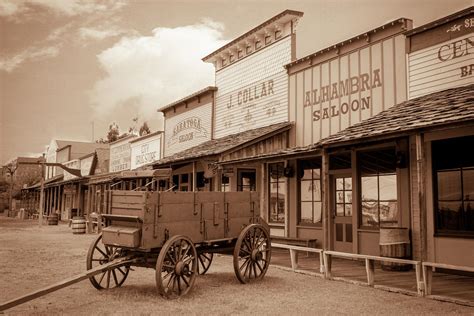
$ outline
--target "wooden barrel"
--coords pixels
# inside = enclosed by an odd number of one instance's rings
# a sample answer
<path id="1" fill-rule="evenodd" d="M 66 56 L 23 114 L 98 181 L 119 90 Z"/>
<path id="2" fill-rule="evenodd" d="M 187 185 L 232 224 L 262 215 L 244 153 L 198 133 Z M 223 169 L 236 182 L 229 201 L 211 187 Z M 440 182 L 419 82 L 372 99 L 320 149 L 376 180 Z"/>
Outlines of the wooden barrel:
<path id="1" fill-rule="evenodd" d="M 58 225 L 58 215 L 56 214 L 52 214 L 48 216 L 47 217 L 47 224 L 50 225 Z"/>
<path id="2" fill-rule="evenodd" d="M 411 259 L 411 249 L 410 244 L 409 233 L 408 228 L 392 227 L 387 227 L 385 228 L 380 228 L 380 237 L 379 242 L 380 252 L 380 256 L 385 257 L 397 258 L 402 259 Z M 407 264 L 403 264 L 387 262 L 382 262 L 381 266 L 383 270 L 392 271 L 407 271 L 411 269 L 413 265 Z"/>
<path id="3" fill-rule="evenodd" d="M 85 234 L 86 230 L 86 221 L 84 217 L 80 216 L 74 216 L 72 220 L 72 228 L 73 234 Z"/>

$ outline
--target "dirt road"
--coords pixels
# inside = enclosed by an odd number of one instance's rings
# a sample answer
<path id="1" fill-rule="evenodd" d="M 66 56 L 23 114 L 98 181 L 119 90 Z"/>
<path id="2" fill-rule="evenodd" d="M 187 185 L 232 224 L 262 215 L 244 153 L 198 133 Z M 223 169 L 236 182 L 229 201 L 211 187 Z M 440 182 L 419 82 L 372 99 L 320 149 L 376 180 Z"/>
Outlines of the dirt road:
<path id="1" fill-rule="evenodd" d="M 449 314 L 474 315 L 474 308 L 387 292 L 369 288 L 294 273 L 271 267 L 263 281 L 253 284 L 241 285 L 234 275 L 231 256 L 216 256 L 208 274 L 198 277 L 192 292 L 187 296 L 176 300 L 168 301 L 160 297 L 156 292 L 154 270 L 138 268 L 131 272 L 123 287 L 107 291 L 96 291 L 87 280 L 76 284 L 6 311 L 7 315 L 51 315 L 60 314 L 83 315 L 97 314 L 106 315 L 118 314 L 129 315 L 169 314 L 214 315 L 254 314 L 273 315 L 369 314 L 402 315 L 444 315 Z M 70 228 L 66 225 L 38 227 L 37 222 L 15 220 L 0 216 L 0 301 L 5 301 L 56 282 L 84 271 L 86 254 L 89 245 L 96 235 L 73 235 Z"/>

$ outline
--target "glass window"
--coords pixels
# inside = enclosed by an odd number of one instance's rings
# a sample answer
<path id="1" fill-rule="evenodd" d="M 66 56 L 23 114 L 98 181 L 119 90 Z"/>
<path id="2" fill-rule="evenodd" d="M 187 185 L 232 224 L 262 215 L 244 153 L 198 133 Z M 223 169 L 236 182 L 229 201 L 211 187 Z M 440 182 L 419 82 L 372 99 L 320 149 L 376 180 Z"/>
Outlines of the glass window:
<path id="1" fill-rule="evenodd" d="M 474 236 L 474 156 L 466 153 L 466 148 L 470 148 L 474 142 L 474 136 L 470 136 L 432 142 L 433 180 L 434 197 L 435 221 L 436 233 L 442 235 L 451 235 Z"/>
<path id="2" fill-rule="evenodd" d="M 222 175 L 221 182 L 221 192 L 229 192 L 230 190 L 230 184 L 229 177 L 225 175 Z"/>
<path id="3" fill-rule="evenodd" d="M 301 161 L 299 168 L 301 169 L 299 185 L 299 199 L 300 205 L 299 220 L 299 224 L 304 225 L 308 225 L 321 224 L 322 218 L 321 188 L 320 167 L 313 162 L 305 161 Z"/>
<path id="4" fill-rule="evenodd" d="M 352 179 L 349 177 L 343 177 L 341 178 L 336 178 L 336 189 L 335 193 L 336 205 L 336 216 L 352 216 Z"/>
<path id="5" fill-rule="evenodd" d="M 361 184 L 361 226 L 377 228 L 380 227 L 398 226 L 398 220 L 399 216 L 398 212 L 397 189 L 396 162 L 396 155 L 395 148 L 388 148 L 374 151 L 359 153 L 358 157 L 361 174 L 360 182 Z"/>
<path id="6" fill-rule="evenodd" d="M 237 190 L 240 191 L 256 191 L 256 174 L 255 170 L 239 170 L 238 173 L 238 181 Z"/>
<path id="7" fill-rule="evenodd" d="M 284 163 L 275 163 L 273 164 L 269 164 L 269 217 L 269 222 L 274 223 L 284 223 L 285 219 L 286 188 L 286 180 L 284 176 Z"/>

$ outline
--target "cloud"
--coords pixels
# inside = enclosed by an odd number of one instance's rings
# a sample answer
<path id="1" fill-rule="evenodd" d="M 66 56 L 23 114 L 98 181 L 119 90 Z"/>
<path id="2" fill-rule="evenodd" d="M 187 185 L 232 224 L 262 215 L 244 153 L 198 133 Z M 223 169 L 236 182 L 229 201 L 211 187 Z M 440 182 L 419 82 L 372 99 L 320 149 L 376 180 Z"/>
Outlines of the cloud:
<path id="1" fill-rule="evenodd" d="M 23 63 L 27 61 L 35 61 L 53 57 L 57 56 L 59 53 L 59 46 L 52 46 L 50 47 L 32 47 L 25 50 L 11 57 L 4 58 L 0 58 L 0 70 L 3 70 L 7 72 L 11 72 L 12 71 Z"/>
<path id="2" fill-rule="evenodd" d="M 89 14 L 108 11 L 112 10 L 116 10 L 122 7 L 126 4 L 126 0 L 106 0 L 95 2 L 84 0 L 3 0 L 0 4 L 0 16 L 13 17 L 24 14 L 27 14 L 34 10 L 34 7 L 42 8 L 53 12 L 58 15 L 73 16 Z"/>
<path id="3" fill-rule="evenodd" d="M 81 27 L 78 31 L 80 39 L 85 40 L 83 41 L 92 40 L 102 40 L 106 38 L 119 36 L 128 33 L 128 32 L 122 29 L 115 27 L 111 26 L 110 28 L 100 27 L 92 28 L 94 27 Z"/>
<path id="4" fill-rule="evenodd" d="M 155 28 L 150 36 L 130 36 L 124 37 L 112 47 L 102 52 L 97 56 L 100 65 L 107 75 L 96 83 L 91 93 L 91 101 L 97 116 L 102 117 L 109 115 L 116 109 L 124 106 L 138 108 L 141 115 L 155 113 L 156 109 L 210 85 L 214 85 L 214 69 L 212 65 L 201 61 L 201 58 L 226 43 L 222 38 L 222 25 L 205 21 L 195 25 L 173 28 Z"/>

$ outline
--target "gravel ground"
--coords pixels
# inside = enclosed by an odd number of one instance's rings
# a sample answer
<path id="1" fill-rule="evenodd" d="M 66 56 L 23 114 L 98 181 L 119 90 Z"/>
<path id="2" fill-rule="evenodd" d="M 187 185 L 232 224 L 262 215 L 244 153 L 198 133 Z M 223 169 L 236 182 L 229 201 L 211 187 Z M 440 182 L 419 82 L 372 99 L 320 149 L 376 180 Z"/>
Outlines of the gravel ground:
<path id="1" fill-rule="evenodd" d="M 155 287 L 154 270 L 139 268 L 131 272 L 123 287 L 106 291 L 98 291 L 86 280 L 29 302 L 6 311 L 6 315 L 55 315 L 60 314 L 83 315 L 99 314 L 104 315 L 196 314 L 225 315 L 253 314 L 274 315 L 332 315 L 336 314 L 351 315 L 357 314 L 384 315 L 474 315 L 474 308 L 378 290 L 372 288 L 325 280 L 320 278 L 293 273 L 271 266 L 262 282 L 243 285 L 238 282 L 234 274 L 231 257 L 218 255 L 207 274 L 198 278 L 194 287 L 188 296 L 175 300 L 168 301 L 158 295 Z M 96 235 L 73 235 L 70 228 L 65 225 L 38 227 L 36 222 L 11 219 L 0 216 L 0 301 L 8 300 L 85 271 L 85 265 L 87 249 Z"/>

